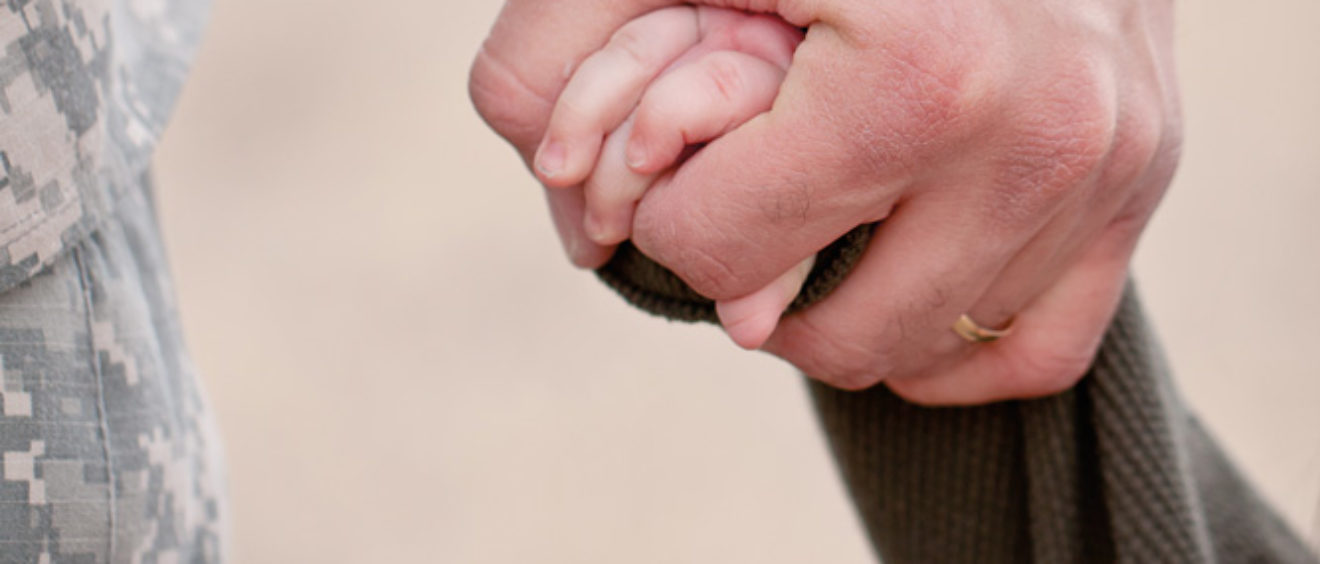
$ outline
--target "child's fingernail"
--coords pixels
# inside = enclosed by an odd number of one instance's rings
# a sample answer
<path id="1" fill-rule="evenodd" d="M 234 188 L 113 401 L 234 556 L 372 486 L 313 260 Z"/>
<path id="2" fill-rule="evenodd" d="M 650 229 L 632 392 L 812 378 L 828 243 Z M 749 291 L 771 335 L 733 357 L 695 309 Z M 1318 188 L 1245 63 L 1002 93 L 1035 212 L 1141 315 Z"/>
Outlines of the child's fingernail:
<path id="1" fill-rule="evenodd" d="M 643 143 L 633 140 L 628 143 L 626 151 L 626 164 L 631 168 L 635 170 L 646 164 L 648 156 L 647 150 Z"/>
<path id="2" fill-rule="evenodd" d="M 587 213 L 584 218 L 583 223 L 584 232 L 588 237 L 594 241 L 599 242 L 602 237 L 602 226 L 595 214 Z"/>
<path id="3" fill-rule="evenodd" d="M 587 236 L 593 241 L 599 244 L 607 245 L 612 243 L 613 232 L 594 214 L 588 213 L 584 219 L 584 230 Z"/>
<path id="4" fill-rule="evenodd" d="M 536 166 L 543 176 L 548 178 L 552 178 L 562 172 L 566 161 L 566 152 L 563 145 L 558 142 L 550 142 L 543 146 L 537 157 Z"/>

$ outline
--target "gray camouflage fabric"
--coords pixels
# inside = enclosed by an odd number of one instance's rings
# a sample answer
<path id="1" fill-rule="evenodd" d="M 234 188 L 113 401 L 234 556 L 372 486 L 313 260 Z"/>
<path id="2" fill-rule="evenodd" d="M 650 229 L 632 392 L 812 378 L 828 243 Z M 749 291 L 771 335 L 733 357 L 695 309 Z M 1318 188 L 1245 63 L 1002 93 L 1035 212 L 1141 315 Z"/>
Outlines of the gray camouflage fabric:
<path id="1" fill-rule="evenodd" d="M 108 218 L 122 195 L 138 189 L 136 178 L 145 170 L 185 75 L 207 6 L 192 0 L 3 0 L 0 10 L 0 152 L 0 292 L 56 260 Z"/>
<path id="2" fill-rule="evenodd" d="M 181 340 L 170 282 L 151 205 L 148 165 L 157 140 L 175 100 L 200 34 L 207 3 L 188 0 L 4 0 L 0 7 L 0 265 L 0 564 L 222 562 L 226 536 L 222 460 L 217 433 Z"/>

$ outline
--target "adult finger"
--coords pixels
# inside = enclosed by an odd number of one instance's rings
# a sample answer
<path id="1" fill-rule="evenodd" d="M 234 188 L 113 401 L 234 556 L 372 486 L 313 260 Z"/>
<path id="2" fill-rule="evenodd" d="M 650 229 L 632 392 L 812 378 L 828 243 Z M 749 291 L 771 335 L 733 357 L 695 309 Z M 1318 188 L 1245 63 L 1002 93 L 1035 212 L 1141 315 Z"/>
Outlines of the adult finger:
<path id="1" fill-rule="evenodd" d="M 1121 297 L 1126 280 L 1130 258 L 1140 232 L 1129 223 L 1120 223 L 1110 227 L 1057 282 L 1017 315 L 1013 333 L 996 342 L 978 345 L 963 359 L 945 370 L 916 378 L 891 380 L 886 384 L 902 397 L 921 404 L 956 405 L 981 404 L 995 401 L 1052 395 L 1072 387 L 1082 377 L 1092 361 Z"/>
<path id="2" fill-rule="evenodd" d="M 585 269 L 594 269 L 603 266 L 614 252 L 615 245 L 603 245 L 596 243 L 585 233 L 583 225 L 585 205 L 583 190 L 578 187 L 568 189 L 551 189 L 545 191 L 554 224 L 566 254 L 575 266 Z"/>
<path id="3" fill-rule="evenodd" d="M 919 105 L 913 92 L 897 91 L 886 83 L 897 79 L 869 67 L 867 53 L 857 51 L 847 39 L 826 24 L 816 24 L 800 46 L 771 110 L 710 143 L 684 163 L 665 188 L 649 190 L 638 205 L 633 238 L 639 249 L 673 271 L 698 292 L 718 301 L 747 296 L 856 226 L 884 218 L 922 172 L 920 150 L 933 146 L 928 137 L 948 133 L 950 124 L 928 118 L 931 106 L 959 103 L 942 95 L 925 94 Z M 631 166 L 641 172 L 654 171 L 662 160 L 641 144 L 630 156 Z"/>
<path id="4" fill-rule="evenodd" d="M 1067 203 L 1009 262 L 996 276 L 993 282 L 964 313 L 982 327 L 1000 328 L 1012 325 L 1017 315 L 1047 289 L 1055 284 L 1062 275 L 1078 261 L 1079 257 L 1096 238 L 1117 213 L 1122 201 L 1111 195 L 1121 195 L 1124 191 L 1116 190 L 1098 190 L 1089 197 L 1078 197 Z M 967 342 L 953 331 L 944 331 L 940 346 L 935 347 L 938 355 L 953 356 L 968 351 Z"/>
<path id="5" fill-rule="evenodd" d="M 1047 245 L 1034 255 L 1031 246 L 1020 254 L 972 310 L 1000 318 L 1016 310 L 1013 333 L 996 342 L 979 345 L 962 344 L 966 353 L 947 366 L 929 372 L 924 378 L 894 380 L 888 384 L 895 392 L 912 401 L 927 404 L 980 404 L 994 401 L 1050 395 L 1073 387 L 1090 365 L 1122 295 L 1132 255 L 1145 225 L 1153 214 L 1175 170 L 1181 145 L 1181 132 L 1175 126 L 1146 141 L 1159 143 L 1151 159 L 1143 161 L 1138 178 L 1122 181 L 1135 183 L 1136 190 L 1125 197 L 1115 195 L 1116 190 L 1100 190 L 1082 205 L 1108 219 L 1095 226 L 1091 217 L 1082 217 L 1078 228 L 1053 247 L 1055 256 L 1050 258 Z M 1142 149 L 1129 146 L 1118 151 L 1144 153 Z M 1034 269 L 1031 262 L 1050 264 L 1063 263 Z"/>
<path id="6" fill-rule="evenodd" d="M 770 108 L 785 73 L 780 67 L 757 57 L 741 53 L 722 51 L 707 54 L 666 74 L 647 89 L 633 117 L 607 138 L 596 169 L 586 184 L 587 203 L 586 232 L 599 244 L 616 244 L 630 236 L 634 206 L 654 179 L 657 173 L 638 173 L 626 164 L 624 144 L 640 135 L 652 138 L 655 145 L 664 149 L 656 154 L 666 169 L 674 165 L 688 147 L 714 139 Z M 638 134 L 638 127 L 648 130 Z"/>
<path id="7" fill-rule="evenodd" d="M 899 179 L 867 185 L 853 175 L 843 163 L 849 155 L 821 149 L 831 143 L 809 130 L 796 131 L 773 112 L 761 115 L 706 145 L 675 171 L 670 182 L 648 190 L 636 207 L 632 239 L 639 249 L 675 273 L 699 293 L 717 301 L 736 299 L 764 286 L 797 263 L 813 255 L 856 226 L 885 218 L 907 184 Z"/>
<path id="8" fill-rule="evenodd" d="M 994 328 L 1014 324 L 1014 333 L 988 346 L 970 345 L 951 332 L 945 334 L 945 354 L 953 361 L 927 371 L 931 383 L 896 381 L 894 386 L 913 398 L 929 403 L 981 403 L 1009 398 L 1045 396 L 1071 387 L 1087 368 L 1123 288 L 1126 267 L 1140 233 L 1158 203 L 1174 171 L 1180 139 L 1178 129 L 1159 129 L 1159 121 L 1131 117 L 1143 115 L 1139 106 L 1129 106 L 1116 129 L 1115 142 L 1101 186 L 1093 187 L 1088 195 L 1069 204 L 1030 244 L 1020 251 L 968 313 L 976 321 Z M 1050 323 L 1050 305 L 1071 315 L 1071 324 Z M 1066 294 L 1066 305 L 1049 295 Z"/>
<path id="9" fill-rule="evenodd" d="M 556 100 L 578 63 L 602 47 L 615 31 L 629 21 L 655 9 L 679 4 L 679 0 L 561 0 L 546 2 L 540 0 L 508 0 L 474 61 L 469 78 L 469 94 L 478 112 L 491 127 L 514 146 L 529 166 L 535 150 L 544 136 Z M 598 245 L 585 236 L 581 227 L 584 199 L 580 189 L 569 189 L 563 193 L 547 195 L 561 241 L 575 264 L 588 268 L 599 266 L 608 258 L 611 248 Z"/>
<path id="10" fill-rule="evenodd" d="M 1040 226 L 995 227 L 981 204 L 928 196 L 905 203 L 881 226 L 856 268 L 830 297 L 799 314 L 785 319 L 763 349 L 785 358 L 811 376 L 841 388 L 862 389 L 883 381 L 921 371 L 930 363 L 945 358 L 940 349 L 950 325 L 982 295 L 1026 240 L 1037 232 Z M 995 238 L 985 235 L 997 230 Z"/>
<path id="11" fill-rule="evenodd" d="M 1083 120 L 1062 129 L 1076 143 L 1059 145 L 1057 158 L 1074 166 L 1055 167 L 1055 158 L 1020 159 L 1005 178 L 1008 188 L 979 178 L 942 177 L 939 186 L 918 185 L 878 233 L 857 268 L 831 298 L 781 325 L 766 349 L 793 362 L 809 374 L 837 386 L 856 389 L 892 379 L 926 375 L 950 356 L 949 343 L 958 344 L 949 329 L 952 323 L 975 306 L 1015 258 L 1035 244 L 1048 256 L 1057 251 L 1057 238 L 1075 233 L 1076 205 L 1093 191 L 1075 187 L 1086 185 L 1096 162 L 1105 158 L 1108 143 L 1102 119 L 1091 124 Z M 1062 235 L 1040 237 L 1051 227 L 1060 227 Z M 1096 209 L 1097 217 L 1112 217 L 1113 209 Z M 998 320 L 981 316 L 980 323 L 993 326 Z M 1032 124 L 1041 131 L 1056 131 L 1055 127 Z M 1094 140 L 1087 132 L 1089 126 L 1099 131 Z"/>
<path id="12" fill-rule="evenodd" d="M 635 204 L 656 181 L 659 175 L 637 173 L 626 165 L 624 153 L 628 137 L 633 129 L 634 119 L 629 118 L 606 138 L 595 169 L 585 183 L 586 207 L 584 226 L 585 233 L 593 241 L 601 245 L 616 245 L 629 238 Z"/>
<path id="13" fill-rule="evenodd" d="M 730 51 L 718 51 L 707 55 L 692 64 L 685 65 L 664 76 L 648 89 L 637 108 L 635 124 L 628 143 L 629 166 L 642 173 L 654 173 L 669 167 L 687 146 L 711 140 L 724 134 L 756 115 L 768 110 L 776 97 L 785 73 L 780 67 L 752 55 Z M 647 171 L 639 168 L 634 157 L 639 147 L 644 148 Z"/>
<path id="14" fill-rule="evenodd" d="M 630 22 L 613 35 L 609 43 L 582 63 L 558 99 L 545 137 L 535 159 L 535 170 L 545 185 L 561 187 L 577 185 L 593 170 L 605 133 L 615 130 L 631 112 L 654 78 L 700 40 L 695 8 L 673 7 L 650 13 Z"/>

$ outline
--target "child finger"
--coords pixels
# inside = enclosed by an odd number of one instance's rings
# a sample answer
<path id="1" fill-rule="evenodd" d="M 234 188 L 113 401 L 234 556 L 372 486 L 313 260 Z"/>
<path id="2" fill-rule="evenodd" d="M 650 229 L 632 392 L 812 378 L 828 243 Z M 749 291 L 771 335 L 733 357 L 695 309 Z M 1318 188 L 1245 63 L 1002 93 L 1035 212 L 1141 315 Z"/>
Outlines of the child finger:
<path id="1" fill-rule="evenodd" d="M 789 270 L 764 288 L 742 298 L 717 302 L 716 309 L 721 323 L 732 340 L 741 347 L 751 350 L 758 349 L 765 343 L 776 328 L 780 317 L 797 296 L 813 266 L 815 259 L 811 257 Z"/>
<path id="2" fill-rule="evenodd" d="M 676 59 L 700 40 L 694 10 L 690 7 L 675 7 L 660 10 L 641 17 L 622 27 L 604 48 L 587 58 L 578 68 L 556 102 L 547 131 L 534 160 L 537 174 L 547 186 L 560 187 L 576 185 L 588 175 L 593 167 L 605 133 L 614 129 L 629 115 L 649 83 Z"/>
<path id="3" fill-rule="evenodd" d="M 769 109 L 781 77 L 773 65 L 755 57 L 744 56 L 738 53 L 710 53 L 688 65 L 680 66 L 664 77 L 646 93 L 643 104 L 663 104 L 683 111 L 680 118 L 668 123 L 670 138 L 681 144 L 661 168 L 668 168 L 676 162 L 686 144 L 707 141 L 740 124 L 755 115 Z M 586 184 L 587 209 L 584 230 L 596 243 L 606 245 L 616 244 L 630 237 L 633 212 L 637 203 L 656 178 L 656 173 L 644 174 L 634 171 L 625 160 L 625 146 L 635 126 L 637 113 L 606 138 L 594 171 Z M 739 67 L 738 73 L 752 77 L 730 98 L 716 98 L 701 95 L 709 73 L 700 66 L 713 56 L 717 65 L 726 57 L 729 64 Z"/>
<path id="4" fill-rule="evenodd" d="M 581 188 L 559 189 L 544 190 L 555 227 L 564 250 L 574 265 L 584 269 L 596 269 L 605 264 L 614 253 L 614 245 L 606 246 L 595 244 L 583 231 L 584 195 Z"/>
<path id="5" fill-rule="evenodd" d="M 633 128 L 634 120 L 630 118 L 605 139 L 595 170 L 585 183 L 586 213 L 584 228 L 586 235 L 599 245 L 614 245 L 630 238 L 632 218 L 635 206 L 645 192 L 656 180 L 656 175 L 644 175 L 635 172 L 627 166 L 624 156 L 625 146 Z"/>
<path id="6" fill-rule="evenodd" d="M 710 141 L 734 129 L 755 116 L 771 109 L 785 74 L 784 69 L 757 57 L 733 51 L 720 51 L 707 55 L 695 63 L 681 67 L 660 78 L 646 91 L 636 111 L 636 122 L 626 150 L 627 165 L 640 174 L 654 174 L 672 165 L 688 145 Z"/>
<path id="7" fill-rule="evenodd" d="M 804 33 L 774 14 L 757 14 L 736 10 L 706 6 L 697 6 L 697 16 L 704 45 L 712 45 L 713 51 L 728 50 L 748 53 L 787 69 L 791 63 L 794 52 L 804 37 Z"/>

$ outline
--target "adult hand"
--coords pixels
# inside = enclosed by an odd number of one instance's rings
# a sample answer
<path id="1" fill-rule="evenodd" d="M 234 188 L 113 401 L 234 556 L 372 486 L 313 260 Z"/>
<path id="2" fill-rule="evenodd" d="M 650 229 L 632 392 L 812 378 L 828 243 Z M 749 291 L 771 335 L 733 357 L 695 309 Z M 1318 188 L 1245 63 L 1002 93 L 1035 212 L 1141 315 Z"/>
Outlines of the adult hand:
<path id="1" fill-rule="evenodd" d="M 1180 148 L 1180 117 L 1172 57 L 1172 5 L 1168 0 L 971 0 L 958 4 L 864 0 L 709 1 L 727 7 L 774 12 L 809 31 L 793 62 L 774 109 L 708 145 L 641 200 L 632 236 L 638 247 L 713 300 L 737 299 L 765 285 L 857 224 L 885 221 L 854 273 L 828 299 L 783 322 L 764 348 L 829 384 L 863 389 L 882 381 L 908 399 L 923 403 L 964 404 L 1052 394 L 1072 386 L 1087 368 L 1120 296 L 1135 243 L 1173 175 Z M 473 68 L 472 90 L 479 112 L 531 162 L 569 66 L 602 45 L 615 29 L 636 15 L 677 2 L 666 0 L 510 0 Z M 569 189 L 550 192 L 557 223 L 576 263 L 591 267 L 608 257 L 609 249 L 594 247 L 581 235 L 581 192 Z M 969 344 L 949 330 L 963 312 L 987 327 L 1014 324 L 1014 334 L 992 344 Z M 635 169 L 648 171 L 648 118 L 638 117 L 631 148 Z M 541 169 L 572 165 L 573 146 L 565 161 Z"/>

